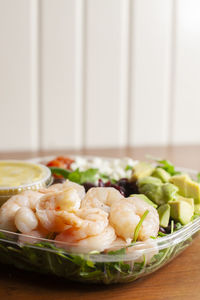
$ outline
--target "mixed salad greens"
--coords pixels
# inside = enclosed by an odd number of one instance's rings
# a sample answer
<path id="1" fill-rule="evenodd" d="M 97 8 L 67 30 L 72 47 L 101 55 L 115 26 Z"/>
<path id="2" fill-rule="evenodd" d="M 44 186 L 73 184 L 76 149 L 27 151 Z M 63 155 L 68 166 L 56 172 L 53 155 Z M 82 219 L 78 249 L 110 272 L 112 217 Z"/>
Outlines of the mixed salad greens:
<path id="1" fill-rule="evenodd" d="M 160 230 L 157 238 L 152 237 L 152 241 L 158 250 L 149 262 L 147 261 L 145 248 L 140 252 L 144 253 L 142 262 L 135 261 L 127 258 L 127 247 L 122 249 L 105 253 L 100 253 L 95 251 L 85 254 L 68 253 L 65 249 L 56 247 L 53 240 L 44 240 L 34 243 L 18 243 L 18 234 L 12 234 L 5 231 L 1 230 L 0 235 L 0 262 L 10 264 L 22 269 L 44 273 L 48 273 L 74 280 L 86 282 L 109 284 L 119 282 L 128 282 L 150 273 L 158 269 L 169 261 L 189 245 L 192 240 L 192 234 L 197 233 L 193 230 L 191 234 L 183 236 L 181 240 L 177 243 L 169 243 L 167 247 L 160 247 L 160 241 L 168 236 L 178 231 L 188 224 L 200 215 L 200 187 L 199 182 L 200 178 L 199 174 L 196 181 L 191 179 L 189 175 L 176 170 L 174 166 L 166 160 L 156 160 L 155 164 L 140 162 L 136 164 L 126 165 L 124 168 L 124 174 L 128 176 L 121 178 L 114 178 L 99 168 L 94 167 L 83 170 L 76 168 L 73 171 L 72 165 L 75 161 L 73 159 L 61 157 L 52 161 L 47 164 L 51 170 L 55 182 L 62 182 L 67 179 L 85 186 L 86 191 L 95 186 L 114 187 L 127 197 L 134 194 L 146 201 L 157 209 L 160 221 Z M 132 244 L 128 247 L 134 247 L 137 242 L 138 233 L 141 225 L 149 211 L 146 211 L 135 230 Z"/>
<path id="2" fill-rule="evenodd" d="M 133 281 L 145 275 L 152 273 L 171 260 L 178 254 L 182 252 L 192 241 L 191 237 L 174 246 L 169 247 L 162 249 L 151 259 L 150 263 L 146 264 L 146 259 L 145 254 L 142 262 L 132 262 L 131 260 L 127 261 L 125 248 L 118 250 L 109 252 L 106 254 L 111 256 L 111 260 L 107 262 L 102 255 L 98 253 L 80 254 L 73 254 L 67 253 L 64 249 L 55 247 L 53 242 L 43 242 L 32 244 L 28 244 L 21 245 L 15 242 L 4 233 L 0 231 L 0 262 L 4 264 L 10 264 L 20 269 L 54 275 L 76 281 L 92 283 L 101 283 L 108 284 L 122 282 L 128 282 Z M 101 256 L 102 261 L 98 258 L 96 256 Z"/>

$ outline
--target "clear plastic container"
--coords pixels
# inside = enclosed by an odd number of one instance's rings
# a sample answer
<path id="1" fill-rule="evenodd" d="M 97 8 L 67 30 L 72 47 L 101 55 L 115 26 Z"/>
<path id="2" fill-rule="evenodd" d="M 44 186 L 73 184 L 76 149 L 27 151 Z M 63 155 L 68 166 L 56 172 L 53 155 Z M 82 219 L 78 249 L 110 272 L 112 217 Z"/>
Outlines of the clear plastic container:
<path id="1" fill-rule="evenodd" d="M 108 284 L 133 281 L 139 278 L 149 274 L 157 270 L 169 262 L 190 245 L 197 236 L 200 230 L 200 216 L 177 231 L 164 237 L 160 237 L 155 239 L 151 239 L 150 242 L 137 242 L 132 246 L 114 252 L 104 253 L 90 252 L 88 254 L 86 249 L 80 253 L 71 250 L 76 248 L 76 244 L 69 244 L 62 242 L 59 243 L 52 239 L 35 238 L 27 235 L 0 230 L 0 263 L 9 264 L 21 269 L 59 276 L 70 280 L 91 283 L 99 283 Z M 185 169 L 178 169 L 188 173 L 195 178 L 197 172 Z"/>
<path id="2" fill-rule="evenodd" d="M 0 206 L 8 199 L 12 196 L 26 190 L 38 190 L 39 188 L 48 186 L 52 181 L 51 173 L 48 167 L 45 166 L 41 164 L 38 164 L 26 161 L 14 160 L 1 160 L 0 163 L 0 167 L 3 169 L 0 169 L 0 176 L 2 172 L 3 173 L 5 166 L 9 168 L 8 173 L 8 179 L 11 177 L 12 173 L 17 173 L 16 170 L 17 170 L 19 174 L 21 172 L 22 173 L 26 171 L 30 171 L 33 175 L 33 169 L 37 175 L 36 177 L 31 176 L 24 179 L 24 175 L 22 180 L 21 183 L 18 177 L 17 178 L 15 184 L 13 179 L 7 186 L 4 182 L 0 182 Z M 12 166 L 14 166 L 13 170 Z"/>
<path id="3" fill-rule="evenodd" d="M 116 254 L 108 253 L 99 254 L 94 252 L 85 254 L 75 253 L 70 251 L 70 247 L 76 246 L 64 243 L 58 244 L 53 240 L 37 238 L 37 240 L 32 237 L 16 233 L 0 230 L 0 262 L 4 264 L 11 264 L 18 268 L 63 277 L 69 280 L 92 283 L 100 283 L 107 284 L 132 281 L 149 274 L 155 271 L 165 265 L 183 251 L 186 247 L 190 245 L 200 229 L 200 217 L 178 231 L 166 236 L 151 241 L 147 247 L 146 243 L 138 242 L 131 247 L 120 250 Z M 62 246 L 69 247 L 69 251 L 63 249 Z"/>

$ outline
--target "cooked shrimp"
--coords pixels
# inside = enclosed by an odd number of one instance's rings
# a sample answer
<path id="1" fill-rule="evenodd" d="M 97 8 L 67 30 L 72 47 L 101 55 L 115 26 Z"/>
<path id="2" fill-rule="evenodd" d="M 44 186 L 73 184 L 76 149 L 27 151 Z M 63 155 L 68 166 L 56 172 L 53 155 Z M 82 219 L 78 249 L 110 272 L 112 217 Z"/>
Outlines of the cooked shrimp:
<path id="1" fill-rule="evenodd" d="M 99 187 L 95 188 L 91 188 L 86 194 L 85 198 L 82 200 L 81 207 L 97 207 L 102 209 L 107 212 L 111 211 L 110 210 L 110 206 L 117 201 L 118 201 L 124 198 L 120 193 L 120 192 L 115 189 L 116 188 L 109 187 L 111 188 L 105 187 Z"/>
<path id="2" fill-rule="evenodd" d="M 72 188 L 76 190 L 81 200 L 82 199 L 83 199 L 85 195 L 85 191 L 84 187 L 74 182 L 72 182 L 68 180 L 65 181 L 65 182 L 61 184 L 61 183 L 54 184 L 47 188 L 43 188 L 39 190 L 42 193 L 47 194 L 49 193 L 62 191 Z"/>
<path id="3" fill-rule="evenodd" d="M 78 206 L 80 206 L 80 199 L 75 189 L 69 189 L 65 191 L 51 193 L 44 196 L 40 199 L 36 208 L 36 214 L 40 221 L 43 227 L 50 231 L 61 232 L 67 229 L 72 226 L 80 229 L 79 231 L 81 235 L 88 234 L 89 231 L 91 236 L 92 235 L 102 232 L 108 224 L 108 215 L 103 211 L 99 209 L 78 209 Z"/>
<path id="4" fill-rule="evenodd" d="M 50 231 L 59 232 L 66 229 L 67 221 L 67 215 L 73 215 L 72 212 L 76 211 L 80 206 L 81 200 L 76 190 L 72 188 L 68 188 L 67 190 L 55 192 L 48 193 L 41 198 L 36 207 L 36 214 L 40 221 L 43 227 Z"/>
<path id="5" fill-rule="evenodd" d="M 4 203 L 0 209 L 0 228 L 5 230 L 16 231 L 16 227 L 14 218 L 17 211 L 22 207 L 27 207 L 33 210 L 35 209 L 36 204 L 40 198 L 41 198 L 42 194 L 36 191 L 28 190 L 13 196 L 8 200 Z"/>
<path id="6" fill-rule="evenodd" d="M 70 229 L 63 232 L 58 235 L 57 236 L 55 240 L 58 241 L 57 246 L 65 249 L 71 252 L 83 253 L 87 253 L 95 250 L 101 252 L 108 248 L 115 239 L 116 237 L 114 229 L 111 226 L 107 226 L 104 231 L 97 235 L 92 236 L 88 236 L 82 239 L 81 240 L 79 235 L 77 235 L 77 231 L 75 230 Z M 64 243 L 59 243 L 61 242 L 66 242 Z"/>
<path id="7" fill-rule="evenodd" d="M 76 212 L 77 220 L 77 222 L 76 222 L 71 223 L 72 226 L 69 231 L 75 233 L 71 235 L 71 242 L 74 242 L 74 237 L 77 241 L 77 239 L 83 239 L 89 236 L 93 236 L 103 232 L 108 225 L 108 214 L 102 210 L 97 208 L 83 208 Z M 75 217 L 74 220 L 75 221 Z"/>
<path id="8" fill-rule="evenodd" d="M 14 220 L 16 228 L 22 233 L 27 233 L 37 228 L 38 224 L 38 220 L 35 215 L 35 214 L 30 208 L 26 207 L 22 207 L 18 209 L 15 215 Z"/>
<path id="9" fill-rule="evenodd" d="M 142 200 L 136 197 L 128 197 L 130 198 L 125 198 L 115 203 L 113 203 L 111 207 L 109 220 L 111 225 L 113 226 L 115 230 L 117 235 L 122 238 L 128 242 L 132 240 L 134 236 L 135 229 L 145 211 L 148 210 L 149 212 L 143 222 L 139 231 L 138 240 L 142 241 L 146 240 L 152 236 L 156 237 L 158 233 L 159 229 L 159 217 L 157 211 L 154 207 Z"/>

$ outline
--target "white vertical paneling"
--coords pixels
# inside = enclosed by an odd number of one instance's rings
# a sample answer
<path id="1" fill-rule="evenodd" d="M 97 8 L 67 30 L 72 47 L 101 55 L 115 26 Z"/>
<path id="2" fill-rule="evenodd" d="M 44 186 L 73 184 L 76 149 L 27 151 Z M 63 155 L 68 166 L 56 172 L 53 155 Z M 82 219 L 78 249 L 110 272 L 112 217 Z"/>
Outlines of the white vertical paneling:
<path id="1" fill-rule="evenodd" d="M 83 106 L 85 86 L 84 84 L 85 82 L 84 78 L 85 56 L 85 39 L 84 41 L 85 35 L 85 0 L 75 0 L 76 7 L 75 24 L 75 104 L 75 121 L 76 123 L 74 127 L 75 131 L 74 133 L 75 137 L 74 144 L 74 148 L 79 148 L 83 147 L 83 143 L 84 137 L 83 139 L 84 132 L 83 119 L 83 111 L 84 113 Z"/>
<path id="2" fill-rule="evenodd" d="M 31 150 L 39 150 L 39 86 L 40 88 L 39 81 L 40 80 L 39 73 L 39 37 L 40 23 L 39 0 L 30 0 L 30 18 L 29 23 L 31 28 L 30 37 L 30 82 L 30 99 L 31 107 L 30 124 L 31 130 L 30 134 L 31 142 Z"/>
<path id="3" fill-rule="evenodd" d="M 131 71 L 132 75 L 131 82 L 131 98 L 130 131 L 130 145 L 166 144 L 168 141 L 168 132 L 170 84 L 171 35 L 172 15 L 172 0 L 165 1 L 155 0 L 148 1 L 146 0 L 134 0 L 132 7 L 132 28 L 131 33 L 132 43 L 131 47 L 132 51 L 131 54 L 132 58 Z"/>
<path id="4" fill-rule="evenodd" d="M 127 74 L 128 34 L 128 9 L 129 5 L 127 0 L 88 0 L 86 8 L 86 75 L 85 98 L 85 147 L 98 147 L 121 146 L 126 144 L 127 130 L 127 120 L 126 116 L 127 110 Z"/>
<path id="5" fill-rule="evenodd" d="M 41 7 L 41 96 L 42 108 L 41 121 L 41 147 L 44 149 L 52 148 L 56 149 L 61 148 L 75 148 L 81 146 L 81 134 L 82 128 L 81 113 L 82 85 L 81 81 L 82 63 L 82 53 L 81 49 L 82 37 L 82 0 L 43 0 Z"/>
<path id="6" fill-rule="evenodd" d="M 0 109 L 1 113 L 0 124 L 0 135 L 1 139 L 0 146 L 0 151 L 7 150 L 29 150 L 37 147 L 37 129 L 33 128 L 36 124 L 35 120 L 37 117 L 36 112 L 32 115 L 33 102 L 37 101 L 35 96 L 33 100 L 31 95 L 32 91 L 31 59 L 33 58 L 31 51 L 34 41 L 32 34 L 33 32 L 32 27 L 35 23 L 36 5 L 32 7 L 32 1 L 20 0 L 16 1 L 10 0 L 1 0 L 0 3 Z"/>
<path id="7" fill-rule="evenodd" d="M 134 145 L 200 143 L 200 133 L 198 129 L 200 102 L 200 86 L 199 82 L 200 72 L 200 0 L 170 0 L 166 1 L 154 0 L 6 0 L 0 0 L 0 109 L 1 113 L 0 124 L 0 151 L 11 150 L 26 150 L 93 147 L 112 147 Z"/>
<path id="8" fill-rule="evenodd" d="M 173 120 L 172 143 L 200 143 L 199 119 L 200 103 L 200 84 L 199 80 L 200 76 L 200 1 L 196 0 L 186 1 L 188 0 L 178 0 L 176 7 L 176 29 L 175 68 L 174 101 Z"/>

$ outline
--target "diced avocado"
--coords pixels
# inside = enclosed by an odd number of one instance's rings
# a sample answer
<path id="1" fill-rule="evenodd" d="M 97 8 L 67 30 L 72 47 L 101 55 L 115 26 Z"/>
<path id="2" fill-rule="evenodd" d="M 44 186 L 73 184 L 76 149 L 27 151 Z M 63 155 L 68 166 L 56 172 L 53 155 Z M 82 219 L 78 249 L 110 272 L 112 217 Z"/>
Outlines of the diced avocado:
<path id="1" fill-rule="evenodd" d="M 194 213 L 194 208 L 188 202 L 184 201 L 176 200 L 177 201 L 173 201 L 169 202 L 170 206 L 170 214 L 171 218 L 178 222 L 179 222 L 183 225 L 184 225 L 190 222 Z"/>
<path id="2" fill-rule="evenodd" d="M 193 198 L 189 198 L 183 197 L 178 195 L 177 200 L 180 201 L 185 201 L 189 203 L 191 206 L 192 204 L 193 209 L 194 207 L 194 199 Z"/>
<path id="3" fill-rule="evenodd" d="M 147 197 L 143 194 L 134 194 L 130 196 L 134 196 L 138 198 L 143 200 L 151 205 L 155 208 L 156 208 L 159 206 L 153 202 Z"/>
<path id="4" fill-rule="evenodd" d="M 159 205 L 164 204 L 165 202 L 164 200 L 162 186 L 158 184 L 148 183 L 141 186 L 139 184 L 139 192 L 146 195 L 149 199 Z"/>
<path id="5" fill-rule="evenodd" d="M 200 215 L 200 204 L 195 204 L 194 207 L 194 212 L 196 215 Z"/>
<path id="6" fill-rule="evenodd" d="M 181 175 L 177 175 L 173 176 L 170 178 L 170 182 L 177 186 L 179 189 L 179 194 L 183 196 L 183 197 L 192 198 L 194 199 L 195 204 L 200 204 L 200 185 L 196 182 L 191 179 L 187 174 L 183 174 Z"/>
<path id="7" fill-rule="evenodd" d="M 185 187 L 185 197 L 189 197 L 194 199 L 194 201 L 196 204 L 200 204 L 200 186 L 197 182 L 190 180 L 190 182 L 186 182 Z"/>
<path id="8" fill-rule="evenodd" d="M 146 184 L 148 184 L 161 185 L 162 183 L 162 181 L 158 178 L 150 176 L 146 176 L 148 177 L 140 178 L 138 181 L 138 186 L 140 186 L 140 187 Z"/>
<path id="9" fill-rule="evenodd" d="M 168 204 L 164 204 L 160 206 L 157 211 L 158 211 L 160 223 L 160 226 L 164 227 L 164 228 L 168 226 L 170 217 L 170 205 Z"/>
<path id="10" fill-rule="evenodd" d="M 138 180 L 138 187 L 139 191 L 141 194 L 145 194 L 149 199 L 159 205 L 161 205 L 167 203 L 167 202 L 175 199 L 178 189 L 175 185 L 168 183 L 162 183 L 161 179 L 154 177 L 150 176 L 148 177 L 142 178 Z"/>
<path id="11" fill-rule="evenodd" d="M 146 162 L 140 162 L 133 167 L 133 171 L 131 179 L 133 181 L 139 180 L 137 179 L 145 177 L 147 176 L 150 176 L 154 170 L 156 168 L 150 164 Z"/>
<path id="12" fill-rule="evenodd" d="M 185 182 L 191 180 L 189 176 L 186 174 L 181 174 L 179 175 L 175 175 L 171 177 L 169 181 L 173 184 L 177 186 L 179 189 L 179 194 L 182 194 L 180 195 L 185 196 Z"/>
<path id="13" fill-rule="evenodd" d="M 159 168 L 156 168 L 152 174 L 152 176 L 159 178 L 162 182 L 166 183 L 167 181 L 168 183 L 171 176 L 168 172 L 163 169 L 158 167 Z"/>
<path id="14" fill-rule="evenodd" d="M 174 200 L 176 197 L 177 191 L 178 193 L 178 188 L 174 185 L 170 183 L 166 183 L 162 185 L 163 192 L 163 196 L 166 203 L 167 202 Z"/>

